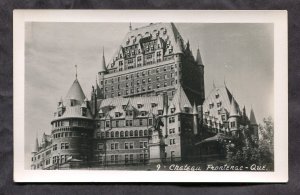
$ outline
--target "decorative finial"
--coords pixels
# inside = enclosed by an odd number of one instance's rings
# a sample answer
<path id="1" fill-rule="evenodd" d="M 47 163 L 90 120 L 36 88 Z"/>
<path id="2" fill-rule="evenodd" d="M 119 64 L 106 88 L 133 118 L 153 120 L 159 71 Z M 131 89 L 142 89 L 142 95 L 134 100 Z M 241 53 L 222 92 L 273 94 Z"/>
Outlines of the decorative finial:
<path id="1" fill-rule="evenodd" d="M 104 56 L 104 45 L 102 49 L 103 51 L 103 58 Z"/>
<path id="2" fill-rule="evenodd" d="M 213 88 L 216 88 L 215 81 L 213 79 Z"/>
<path id="3" fill-rule="evenodd" d="M 132 26 L 130 21 L 129 28 L 129 30 L 132 31 Z"/>
<path id="4" fill-rule="evenodd" d="M 75 65 L 76 72 L 76 76 L 75 74 L 76 77 L 76 81 L 77 79 L 77 65 Z"/>

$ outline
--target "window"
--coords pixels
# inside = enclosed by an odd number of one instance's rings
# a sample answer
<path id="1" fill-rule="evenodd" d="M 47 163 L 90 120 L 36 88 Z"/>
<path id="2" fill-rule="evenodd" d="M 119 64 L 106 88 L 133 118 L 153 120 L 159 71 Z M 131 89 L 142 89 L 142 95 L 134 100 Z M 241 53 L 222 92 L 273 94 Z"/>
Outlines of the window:
<path id="1" fill-rule="evenodd" d="M 175 143 L 175 138 L 171 139 L 170 140 L 170 145 L 174 145 Z"/>
<path id="2" fill-rule="evenodd" d="M 125 143 L 125 147 L 124 145 L 125 149 L 129 149 L 129 143 Z"/>
<path id="3" fill-rule="evenodd" d="M 116 122 L 116 127 L 119 127 L 119 120 L 114 121 Z"/>
<path id="4" fill-rule="evenodd" d="M 148 134 L 148 130 L 144 130 L 144 135 L 147 136 Z"/>
<path id="5" fill-rule="evenodd" d="M 101 151 L 105 148 L 104 147 L 103 143 L 98 143 L 97 149 L 100 151 Z"/>
<path id="6" fill-rule="evenodd" d="M 151 83 L 151 78 L 148 78 L 148 83 Z"/>
<path id="7" fill-rule="evenodd" d="M 216 94 L 215 97 L 218 98 L 219 98 L 219 94 Z"/>
<path id="8" fill-rule="evenodd" d="M 173 129 L 169 129 L 169 134 L 174 134 L 175 132 L 175 128 L 171 128 Z"/>
<path id="9" fill-rule="evenodd" d="M 57 149 L 57 144 L 53 145 L 53 151 L 56 151 Z"/>
<path id="10" fill-rule="evenodd" d="M 164 87 L 167 87 L 167 82 L 164 82 Z"/>
<path id="11" fill-rule="evenodd" d="M 138 108 L 142 108 L 144 106 L 142 104 L 138 104 L 137 106 Z"/>
<path id="12" fill-rule="evenodd" d="M 211 104 L 210 102 L 209 107 L 211 110 L 214 106 L 214 104 L 212 103 Z"/>
<path id="13" fill-rule="evenodd" d="M 157 76 L 156 79 L 158 82 L 160 78 L 160 76 Z"/>
<path id="14" fill-rule="evenodd" d="M 121 131 L 120 136 L 120 137 L 124 137 L 124 131 Z"/>
<path id="15" fill-rule="evenodd" d="M 110 121 L 105 121 L 105 125 L 106 127 L 110 127 Z"/>
<path id="16" fill-rule="evenodd" d="M 153 119 L 149 119 L 148 122 L 149 125 L 152 125 L 153 123 Z"/>
<path id="17" fill-rule="evenodd" d="M 115 117 L 120 117 L 120 113 L 119 112 L 115 112 Z"/>
<path id="18" fill-rule="evenodd" d="M 171 73 L 170 76 L 172 79 L 174 77 L 174 73 Z"/>
<path id="19" fill-rule="evenodd" d="M 98 156 L 98 162 L 101 164 L 103 164 L 103 156 Z"/>
<path id="20" fill-rule="evenodd" d="M 143 120 L 141 119 L 139 119 L 139 125 L 142 126 L 143 124 Z"/>
<path id="21" fill-rule="evenodd" d="M 163 114 L 163 110 L 158 110 L 158 115 L 162 115 Z"/>
<path id="22" fill-rule="evenodd" d="M 235 121 L 231 122 L 231 128 L 234 128 L 235 126 L 235 122 L 233 122 Z"/>
<path id="23" fill-rule="evenodd" d="M 132 141 L 129 145 L 130 149 L 133 149 L 133 143 Z"/>
<path id="24" fill-rule="evenodd" d="M 115 137 L 118 138 L 119 136 L 119 131 L 116 131 L 115 133 Z"/>
<path id="25" fill-rule="evenodd" d="M 171 108 L 171 113 L 174 113 L 175 112 L 175 108 Z"/>
<path id="26" fill-rule="evenodd" d="M 135 130 L 134 132 L 134 136 L 136 136 L 137 138 L 138 134 L 138 130 Z"/>
<path id="27" fill-rule="evenodd" d="M 141 114 L 141 116 L 146 116 L 146 111 L 142 111 Z"/>
<path id="28" fill-rule="evenodd" d="M 128 131 L 125 131 L 125 137 L 128 137 L 129 135 Z"/>
<path id="29" fill-rule="evenodd" d="M 143 136 L 143 130 L 139 130 L 139 135 L 140 137 Z"/>
<path id="30" fill-rule="evenodd" d="M 118 150 L 119 148 L 119 143 L 111 143 L 111 150 Z"/>
<path id="31" fill-rule="evenodd" d="M 125 164 L 129 163 L 128 162 L 128 155 L 126 153 L 125 158 Z"/>
<path id="32" fill-rule="evenodd" d="M 67 149 L 69 149 L 69 143 L 61 143 L 61 148 L 62 150 Z"/>
<path id="33" fill-rule="evenodd" d="M 114 132 L 112 130 L 111 133 L 110 137 L 113 138 L 114 136 Z"/>
<path id="34" fill-rule="evenodd" d="M 132 120 L 126 120 L 126 126 L 132 126 Z"/>
<path id="35" fill-rule="evenodd" d="M 217 107 L 221 107 L 222 103 L 223 102 L 218 102 L 217 105 Z"/>
<path id="36" fill-rule="evenodd" d="M 160 84 L 157 84 L 157 88 L 160 88 Z"/>
<path id="37" fill-rule="evenodd" d="M 146 141 L 141 141 L 140 144 L 140 148 L 147 148 L 148 146 L 148 142 Z"/>
<path id="38" fill-rule="evenodd" d="M 174 116 L 169 118 L 169 123 L 174 123 L 175 121 L 175 117 Z"/>

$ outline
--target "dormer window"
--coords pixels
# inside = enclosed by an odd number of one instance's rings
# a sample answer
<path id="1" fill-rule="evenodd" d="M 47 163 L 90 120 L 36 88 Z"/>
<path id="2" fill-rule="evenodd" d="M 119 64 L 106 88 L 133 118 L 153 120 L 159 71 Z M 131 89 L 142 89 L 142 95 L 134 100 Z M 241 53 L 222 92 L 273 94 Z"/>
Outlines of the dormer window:
<path id="1" fill-rule="evenodd" d="M 144 112 L 143 110 L 141 113 L 141 116 L 145 116 L 146 114 L 145 110 Z"/>
<path id="2" fill-rule="evenodd" d="M 214 96 L 217 98 L 219 98 L 219 94 L 218 93 Z"/>
<path id="3" fill-rule="evenodd" d="M 222 103 L 223 102 L 218 102 L 217 105 L 217 107 L 221 107 Z"/>
<path id="4" fill-rule="evenodd" d="M 162 115 L 163 114 L 163 110 L 158 110 L 158 115 Z"/>
<path id="5" fill-rule="evenodd" d="M 171 113 L 174 113 L 175 112 L 175 108 L 171 108 Z"/>
<path id="6" fill-rule="evenodd" d="M 99 118 L 103 118 L 104 117 L 104 113 L 99 113 Z"/>
<path id="7" fill-rule="evenodd" d="M 122 105 L 122 106 L 123 111 L 126 107 L 126 105 Z"/>
<path id="8" fill-rule="evenodd" d="M 212 103 L 211 104 L 210 102 L 209 107 L 211 110 L 214 106 L 214 104 Z"/>
<path id="9" fill-rule="evenodd" d="M 75 106 L 76 100 L 72 99 L 70 101 L 70 106 Z"/>
<path id="10" fill-rule="evenodd" d="M 189 112 L 189 108 L 188 107 L 184 107 L 185 112 L 188 113 Z"/>
<path id="11" fill-rule="evenodd" d="M 82 106 L 81 111 L 82 116 L 87 116 L 87 108 L 83 107 Z"/>
<path id="12" fill-rule="evenodd" d="M 115 117 L 120 117 L 120 112 L 115 112 Z"/>
<path id="13" fill-rule="evenodd" d="M 132 116 L 133 115 L 133 111 L 126 111 L 126 116 Z"/>
<path id="14" fill-rule="evenodd" d="M 137 106 L 138 108 L 142 108 L 144 106 L 142 104 L 138 104 Z"/>
<path id="15" fill-rule="evenodd" d="M 152 108 L 157 106 L 157 104 L 155 103 L 151 103 L 151 106 Z"/>

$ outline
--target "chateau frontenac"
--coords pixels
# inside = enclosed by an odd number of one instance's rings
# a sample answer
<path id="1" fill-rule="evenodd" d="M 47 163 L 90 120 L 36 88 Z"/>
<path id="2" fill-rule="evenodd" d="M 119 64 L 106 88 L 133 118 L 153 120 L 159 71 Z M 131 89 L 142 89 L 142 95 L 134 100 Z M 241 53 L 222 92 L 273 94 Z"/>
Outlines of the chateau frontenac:
<path id="1" fill-rule="evenodd" d="M 258 126 L 252 108 L 248 117 L 245 107 L 241 109 L 235 98 L 226 85 L 217 87 L 213 86 L 209 93 L 205 96 L 204 79 L 204 67 L 199 48 L 197 50 L 196 57 L 192 54 L 189 41 L 185 41 L 173 23 L 153 23 L 133 30 L 130 24 L 129 31 L 115 52 L 111 60 L 106 62 L 104 49 L 98 67 L 97 79 L 88 98 L 84 93 L 76 74 L 75 79 L 65 97 L 59 100 L 51 122 L 51 134 L 46 136 L 45 132 L 40 141 L 37 137 L 31 160 L 31 169 L 88 168 L 100 168 L 106 166 L 120 166 L 159 163 L 178 162 L 199 162 L 206 159 L 224 159 L 226 151 L 221 148 L 220 140 L 229 141 L 233 137 L 242 139 L 245 132 L 251 135 L 254 139 L 258 139 Z"/>

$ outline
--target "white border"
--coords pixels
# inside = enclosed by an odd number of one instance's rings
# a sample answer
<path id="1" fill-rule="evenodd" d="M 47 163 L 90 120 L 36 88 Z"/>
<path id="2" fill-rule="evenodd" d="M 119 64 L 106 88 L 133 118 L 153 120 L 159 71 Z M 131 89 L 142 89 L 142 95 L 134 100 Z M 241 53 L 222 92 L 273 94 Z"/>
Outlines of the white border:
<path id="1" fill-rule="evenodd" d="M 288 85 L 287 34 L 287 11 L 186 11 L 162 10 L 158 11 L 148 10 L 94 10 L 92 11 L 82 10 L 14 10 L 13 17 L 13 50 L 14 54 L 13 58 L 14 90 L 14 181 L 17 182 L 288 182 Z M 208 23 L 274 23 L 274 29 L 274 106 L 275 136 L 274 140 L 275 162 L 275 172 L 213 172 L 203 171 L 199 172 L 171 171 L 99 171 L 77 170 L 55 170 L 53 171 L 25 170 L 24 147 L 24 72 L 24 63 L 25 23 L 30 21 L 43 22 L 141 22 L 147 22 Z"/>

